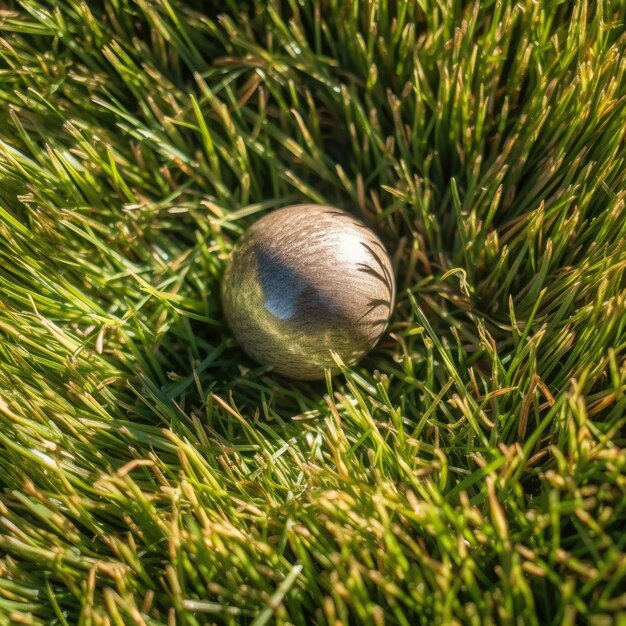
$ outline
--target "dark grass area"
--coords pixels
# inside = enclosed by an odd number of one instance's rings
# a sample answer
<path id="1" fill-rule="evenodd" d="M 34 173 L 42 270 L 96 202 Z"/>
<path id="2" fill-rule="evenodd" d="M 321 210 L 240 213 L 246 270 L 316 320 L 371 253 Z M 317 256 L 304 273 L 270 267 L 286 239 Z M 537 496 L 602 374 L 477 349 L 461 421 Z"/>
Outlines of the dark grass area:
<path id="1" fill-rule="evenodd" d="M 626 210 L 625 2 L 281 1 L 208 3 L 135 0 L 36 2 L 25 0 L 0 7 L 0 624 L 80 625 L 329 624 L 622 624 L 626 618 L 626 364 Z M 292 383 L 249 361 L 231 339 L 219 303 L 220 278 L 230 250 L 244 229 L 272 208 L 311 200 L 347 209 L 377 230 L 394 259 L 400 294 L 388 334 L 356 368 L 321 384 Z"/>

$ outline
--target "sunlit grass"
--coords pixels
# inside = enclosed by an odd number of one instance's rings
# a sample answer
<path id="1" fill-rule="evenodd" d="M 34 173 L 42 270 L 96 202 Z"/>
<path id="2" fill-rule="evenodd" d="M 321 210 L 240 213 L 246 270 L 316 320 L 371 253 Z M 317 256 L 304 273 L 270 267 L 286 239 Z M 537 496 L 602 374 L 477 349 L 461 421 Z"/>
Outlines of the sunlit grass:
<path id="1" fill-rule="evenodd" d="M 66 625 L 345 624 L 621 624 L 626 618 L 626 291 L 626 45 L 623 2 L 486 2 L 283 0 L 246 2 L 21 0 L 0 8 L 0 624 Z M 387 336 L 357 368 L 320 384 L 292 383 L 249 361 L 231 339 L 219 304 L 219 282 L 229 251 L 244 229 L 267 210 L 300 201 L 324 202 L 350 210 L 371 224 L 387 244 L 397 270 L 398 302 Z"/>

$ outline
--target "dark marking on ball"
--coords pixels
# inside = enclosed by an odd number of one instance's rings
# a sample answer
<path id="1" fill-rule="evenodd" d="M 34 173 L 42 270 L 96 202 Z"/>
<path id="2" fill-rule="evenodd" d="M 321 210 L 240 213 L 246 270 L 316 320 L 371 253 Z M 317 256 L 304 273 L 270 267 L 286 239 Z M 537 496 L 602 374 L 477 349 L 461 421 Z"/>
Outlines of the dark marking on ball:
<path id="1" fill-rule="evenodd" d="M 222 285 L 222 299 L 226 317 L 235 337 L 245 352 L 259 363 L 271 365 L 277 373 L 296 379 L 308 380 L 323 378 L 325 368 L 337 371 L 330 351 L 336 352 L 346 364 L 352 365 L 373 348 L 387 327 L 395 299 L 395 281 L 389 256 L 377 236 L 361 222 L 340 209 L 319 205 L 303 204 L 286 207 L 269 213 L 254 224 L 238 243 L 227 266 Z"/>

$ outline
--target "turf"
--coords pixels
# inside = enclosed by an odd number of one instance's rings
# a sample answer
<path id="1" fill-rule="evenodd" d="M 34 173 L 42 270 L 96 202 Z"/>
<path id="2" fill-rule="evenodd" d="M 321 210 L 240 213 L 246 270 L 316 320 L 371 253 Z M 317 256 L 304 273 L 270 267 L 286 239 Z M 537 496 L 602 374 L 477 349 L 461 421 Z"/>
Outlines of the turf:
<path id="1" fill-rule="evenodd" d="M 626 624 L 626 37 L 624 0 L 573 1 L 344 0 L 154 0 L 7 0 L 0 10 L 0 625 L 195 626 L 210 624 L 589 624 L 604 626 Z M 230 337 L 219 303 L 220 276 L 236 238 L 264 212 L 299 201 L 325 202 L 351 211 L 375 227 L 393 256 L 400 291 L 387 336 L 361 364 L 319 384 L 292 383 L 249 361 Z"/>

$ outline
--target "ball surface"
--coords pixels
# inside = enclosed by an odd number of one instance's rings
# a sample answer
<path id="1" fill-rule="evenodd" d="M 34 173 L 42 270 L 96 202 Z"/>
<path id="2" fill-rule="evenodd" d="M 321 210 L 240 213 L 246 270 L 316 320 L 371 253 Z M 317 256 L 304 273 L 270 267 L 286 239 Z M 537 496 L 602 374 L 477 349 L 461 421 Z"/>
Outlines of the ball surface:
<path id="1" fill-rule="evenodd" d="M 308 380 L 323 378 L 325 368 L 338 369 L 330 351 L 336 352 L 347 365 L 353 365 L 375 345 L 387 326 L 395 300 L 395 280 L 389 256 L 379 238 L 361 222 L 340 209 L 320 205 L 302 204 L 275 210 L 257 221 L 239 241 L 227 266 L 222 284 L 222 299 L 225 315 L 235 337 L 245 352 L 257 362 L 273 366 L 274 371 L 293 379 Z"/>

